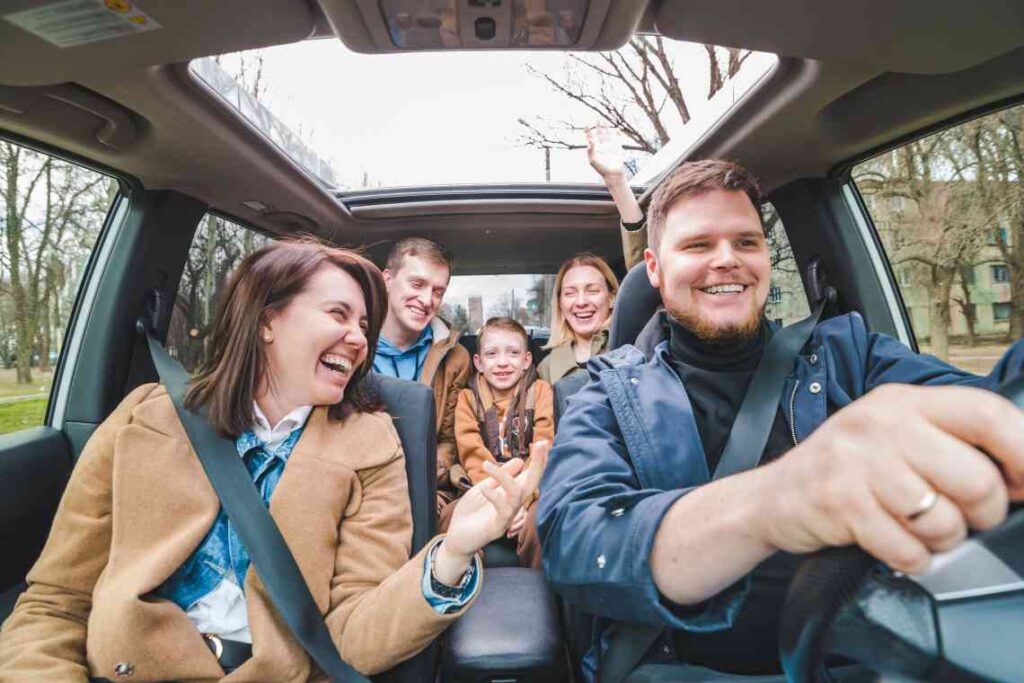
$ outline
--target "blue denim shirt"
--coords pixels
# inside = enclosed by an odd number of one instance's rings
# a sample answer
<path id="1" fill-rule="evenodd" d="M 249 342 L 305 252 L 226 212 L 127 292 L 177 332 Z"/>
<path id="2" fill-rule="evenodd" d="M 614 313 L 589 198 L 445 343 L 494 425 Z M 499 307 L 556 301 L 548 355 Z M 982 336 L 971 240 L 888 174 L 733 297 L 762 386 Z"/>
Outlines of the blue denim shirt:
<path id="1" fill-rule="evenodd" d="M 244 581 L 251 559 L 233 524 L 222 507 L 209 532 L 191 556 L 155 592 L 158 596 L 171 600 L 187 612 L 201 598 L 216 588 L 229 572 L 233 571 L 236 582 L 244 589 Z M 271 453 L 251 430 L 236 438 L 236 446 L 265 504 L 269 504 L 270 498 L 284 470 L 285 465 L 305 427 L 298 427 Z"/>

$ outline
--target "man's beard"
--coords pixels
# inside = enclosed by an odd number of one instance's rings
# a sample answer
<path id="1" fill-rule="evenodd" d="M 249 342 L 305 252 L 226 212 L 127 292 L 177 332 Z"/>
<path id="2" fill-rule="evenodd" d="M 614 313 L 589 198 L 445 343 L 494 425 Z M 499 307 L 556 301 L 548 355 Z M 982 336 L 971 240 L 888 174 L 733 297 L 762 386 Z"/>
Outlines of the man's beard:
<path id="1" fill-rule="evenodd" d="M 717 325 L 711 322 L 698 311 L 685 311 L 666 305 L 666 310 L 678 323 L 703 342 L 715 346 L 721 346 L 726 347 L 739 345 L 752 341 L 759 332 L 766 305 L 761 306 L 759 310 L 754 310 L 748 318 L 742 321 L 725 325 Z"/>

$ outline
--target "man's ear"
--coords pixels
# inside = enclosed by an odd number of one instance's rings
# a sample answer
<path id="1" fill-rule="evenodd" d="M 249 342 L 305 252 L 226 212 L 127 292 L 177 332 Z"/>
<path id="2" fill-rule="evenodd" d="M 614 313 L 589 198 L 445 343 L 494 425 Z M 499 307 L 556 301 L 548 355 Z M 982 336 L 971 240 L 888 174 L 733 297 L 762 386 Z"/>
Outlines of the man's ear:
<path id="1" fill-rule="evenodd" d="M 650 248 L 646 248 L 643 253 L 648 278 L 651 285 L 656 289 L 661 289 L 661 275 L 656 256 Z"/>
<path id="2" fill-rule="evenodd" d="M 474 365 L 477 371 L 481 373 L 483 372 L 481 360 L 479 354 L 474 354 L 473 359 Z"/>
<path id="3" fill-rule="evenodd" d="M 387 290 L 390 294 L 393 278 L 393 276 L 390 270 L 384 269 L 382 272 L 383 279 Z"/>

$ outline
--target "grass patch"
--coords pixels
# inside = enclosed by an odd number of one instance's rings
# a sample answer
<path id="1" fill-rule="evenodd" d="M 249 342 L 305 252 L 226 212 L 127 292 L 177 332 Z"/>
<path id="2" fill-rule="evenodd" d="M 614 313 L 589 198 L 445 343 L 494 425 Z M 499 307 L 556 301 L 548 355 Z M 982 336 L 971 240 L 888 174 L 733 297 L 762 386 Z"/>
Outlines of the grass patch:
<path id="1" fill-rule="evenodd" d="M 52 373 L 43 373 L 33 367 L 32 374 L 32 382 L 27 384 L 19 384 L 16 380 L 16 371 L 12 369 L 0 369 L 0 398 L 20 396 L 28 396 L 44 398 L 48 397 L 50 385 L 52 381 Z"/>
<path id="2" fill-rule="evenodd" d="M 48 398 L 39 398 L 0 404 L 0 434 L 13 432 L 28 428 L 42 425 L 44 421 Z"/>

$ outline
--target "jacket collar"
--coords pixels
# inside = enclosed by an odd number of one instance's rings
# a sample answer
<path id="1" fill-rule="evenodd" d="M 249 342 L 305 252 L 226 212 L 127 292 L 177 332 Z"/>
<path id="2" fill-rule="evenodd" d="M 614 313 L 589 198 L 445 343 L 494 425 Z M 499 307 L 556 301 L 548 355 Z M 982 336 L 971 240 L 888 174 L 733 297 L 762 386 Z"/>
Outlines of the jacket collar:
<path id="1" fill-rule="evenodd" d="M 433 338 L 432 345 L 437 345 L 445 343 L 453 336 L 453 331 L 449 325 L 439 316 L 435 316 L 430 322 L 429 326 L 432 331 Z M 455 335 L 456 339 L 459 335 Z"/>
<path id="2" fill-rule="evenodd" d="M 572 341 L 552 348 L 549 353 L 547 362 L 549 375 L 553 384 L 563 377 L 577 369 L 577 364 Z M 599 355 L 607 351 L 609 333 L 606 326 L 596 332 L 590 341 L 591 357 Z"/>
<path id="3" fill-rule="evenodd" d="M 440 316 L 436 316 L 431 322 L 431 327 L 434 333 L 433 343 L 428 352 L 419 379 L 420 383 L 430 386 L 437 371 L 448 354 L 458 343 L 461 331 L 451 327 Z"/>

